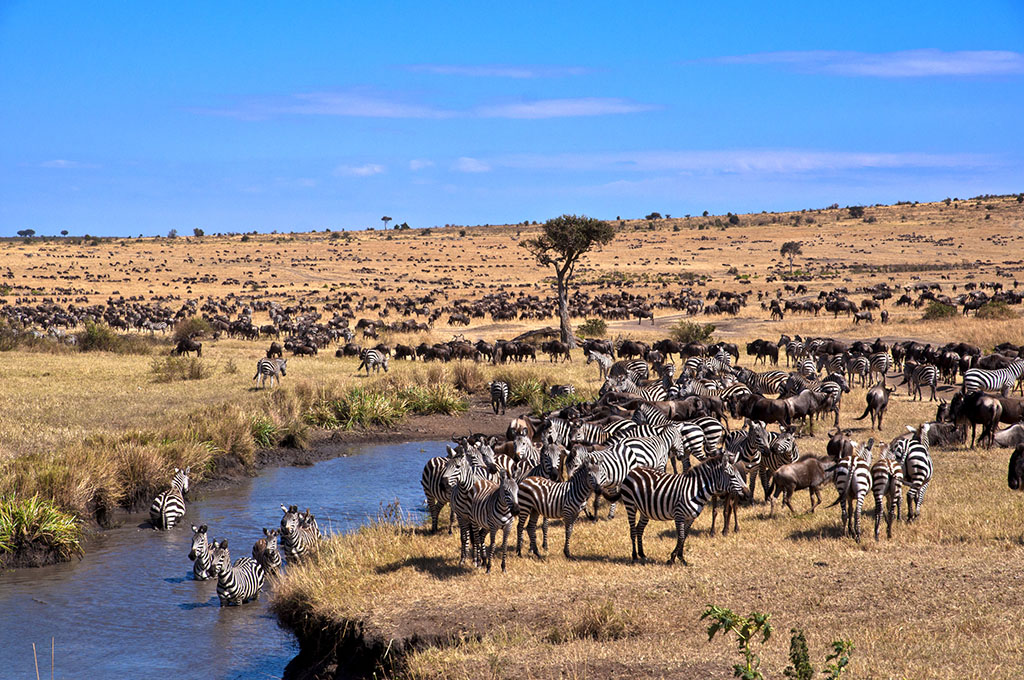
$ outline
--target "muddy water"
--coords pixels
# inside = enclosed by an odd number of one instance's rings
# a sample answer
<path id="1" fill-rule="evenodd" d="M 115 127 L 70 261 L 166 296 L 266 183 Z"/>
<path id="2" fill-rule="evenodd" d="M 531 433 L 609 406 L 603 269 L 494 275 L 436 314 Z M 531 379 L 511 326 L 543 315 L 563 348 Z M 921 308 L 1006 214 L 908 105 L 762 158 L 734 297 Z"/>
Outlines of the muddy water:
<path id="1" fill-rule="evenodd" d="M 257 604 L 221 608 L 216 597 L 216 581 L 193 582 L 188 556 L 192 533 L 187 525 L 207 524 L 212 537 L 229 540 L 232 559 L 249 554 L 263 527 L 279 527 L 282 503 L 312 508 L 323 531 L 348 531 L 376 515 L 380 505 L 398 499 L 404 509 L 420 517 L 426 513 L 419 478 L 426 458 L 443 453 L 443 441 L 349 448 L 346 456 L 323 461 L 311 467 L 266 469 L 261 475 L 193 498 L 183 525 L 167 533 L 141 527 L 146 515 L 133 516 L 123 527 L 104 532 L 90 544 L 86 558 L 72 563 L 0 574 L 0 678 L 35 678 L 32 643 L 39 649 L 41 677 L 49 677 L 51 637 L 55 643 L 55 677 L 100 680 L 107 678 L 280 678 L 286 664 L 299 651 L 292 636 L 279 628 L 266 607 L 266 593 Z"/>

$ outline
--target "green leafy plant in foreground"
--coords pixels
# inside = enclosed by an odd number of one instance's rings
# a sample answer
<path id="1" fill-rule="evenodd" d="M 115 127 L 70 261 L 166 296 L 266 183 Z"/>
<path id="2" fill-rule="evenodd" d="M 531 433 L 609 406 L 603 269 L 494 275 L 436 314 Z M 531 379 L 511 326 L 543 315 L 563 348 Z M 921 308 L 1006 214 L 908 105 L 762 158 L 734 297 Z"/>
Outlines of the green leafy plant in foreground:
<path id="1" fill-rule="evenodd" d="M 759 633 L 762 637 L 761 645 L 769 640 L 772 632 L 770 621 L 771 615 L 755 612 L 746 617 L 738 615 L 726 608 L 710 604 L 702 615 L 700 620 L 711 619 L 707 630 L 710 642 L 720 632 L 725 633 L 734 632 L 739 650 L 744 658 L 744 662 L 733 666 L 734 676 L 743 680 L 763 680 L 764 676 L 760 671 L 760 657 L 752 649 L 753 640 Z"/>

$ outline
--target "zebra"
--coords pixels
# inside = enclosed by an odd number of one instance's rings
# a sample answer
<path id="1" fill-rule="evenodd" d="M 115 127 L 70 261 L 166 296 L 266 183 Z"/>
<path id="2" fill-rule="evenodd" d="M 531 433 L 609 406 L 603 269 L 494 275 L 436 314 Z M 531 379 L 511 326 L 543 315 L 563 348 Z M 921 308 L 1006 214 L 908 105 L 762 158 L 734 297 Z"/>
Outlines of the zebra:
<path id="1" fill-rule="evenodd" d="M 263 358 L 258 360 L 256 369 L 256 373 L 252 379 L 257 381 L 257 387 L 262 388 L 265 380 L 269 380 L 271 388 L 275 382 L 279 385 L 281 376 L 286 376 L 286 367 L 287 359 L 277 359 Z"/>
<path id="2" fill-rule="evenodd" d="M 861 387 L 865 386 L 868 378 L 872 371 L 872 361 L 862 355 L 851 355 L 846 362 L 845 371 L 851 384 L 858 377 Z"/>
<path id="3" fill-rule="evenodd" d="M 593 362 L 598 364 L 599 376 L 599 380 L 605 380 L 608 375 L 611 368 L 614 363 L 614 359 L 609 355 L 595 350 L 592 350 L 587 353 L 587 365 Z"/>
<path id="4" fill-rule="evenodd" d="M 449 458 L 439 456 L 430 458 L 424 466 L 421 478 L 421 483 L 426 499 L 427 506 L 432 520 L 432 533 L 436 533 L 438 529 L 438 523 L 441 511 L 449 502 L 450 492 L 445 475 L 445 469 Z M 452 534 L 452 526 L 454 522 L 454 509 L 450 507 L 448 534 Z"/>
<path id="5" fill-rule="evenodd" d="M 357 374 L 360 369 L 365 367 L 367 376 L 370 376 L 371 369 L 376 373 L 382 368 L 387 374 L 389 365 L 389 356 L 383 352 L 376 349 L 365 349 L 360 353 L 361 362 L 357 368 Z"/>
<path id="6" fill-rule="evenodd" d="M 509 384 L 504 381 L 492 381 L 489 385 L 490 400 L 493 411 L 496 416 L 499 412 L 499 408 L 502 415 L 506 413 L 509 395 Z"/>
<path id="7" fill-rule="evenodd" d="M 565 384 L 563 385 L 553 385 L 550 389 L 550 396 L 553 398 L 557 398 L 571 396 L 576 394 L 576 389 L 574 385 L 570 384 Z"/>
<path id="8" fill-rule="evenodd" d="M 501 569 L 506 572 L 507 542 L 514 518 L 519 517 L 518 485 L 515 479 L 500 470 L 498 483 L 487 480 L 479 480 L 474 485 L 470 508 L 471 527 L 480 534 L 480 548 L 483 549 L 483 532 L 490 532 L 490 544 L 483 552 L 483 559 L 487 572 L 490 572 L 497 530 L 501 529 L 503 534 Z"/>
<path id="9" fill-rule="evenodd" d="M 198 526 L 193 525 L 191 528 L 194 534 L 192 539 L 191 548 L 188 557 L 194 562 L 193 567 L 193 575 L 195 580 L 203 581 L 209 579 L 214 575 L 211 567 L 211 550 L 208 535 L 208 528 L 206 524 Z"/>
<path id="10" fill-rule="evenodd" d="M 517 529 L 517 555 L 521 555 L 524 525 L 530 538 L 530 550 L 540 558 L 536 538 L 536 526 L 538 517 L 543 517 L 543 548 L 547 551 L 548 518 L 562 518 L 565 529 L 565 542 L 563 551 L 566 558 L 571 560 L 570 541 L 574 524 L 591 491 L 603 488 L 606 484 L 606 476 L 601 466 L 592 460 L 579 465 L 567 482 L 556 482 L 540 477 L 528 477 L 519 485 L 519 519 Z"/>
<path id="11" fill-rule="evenodd" d="M 901 502 L 903 479 L 903 472 L 902 465 L 896 460 L 891 451 L 883 451 L 878 460 L 871 465 L 872 488 L 875 504 L 875 526 L 874 533 L 875 541 L 879 540 L 880 525 L 883 512 L 883 499 L 885 499 L 886 506 L 885 510 L 887 530 L 887 538 L 892 539 L 892 526 L 894 515 L 898 521 L 901 517 Z"/>
<path id="12" fill-rule="evenodd" d="M 592 445 L 598 445 L 607 443 L 612 438 L 612 433 L 610 429 L 594 423 L 586 422 L 577 419 L 570 422 L 570 429 L 569 440 L 571 444 L 575 444 L 582 443 Z M 627 423 L 629 428 L 635 426 L 634 422 L 630 420 L 624 420 L 618 422 Z"/>
<path id="13" fill-rule="evenodd" d="M 912 522 L 919 518 L 926 490 L 932 478 L 933 468 L 928 438 L 930 423 L 924 423 L 917 430 L 907 425 L 908 432 L 915 433 L 911 437 L 898 440 L 892 444 L 892 453 L 895 459 L 902 467 L 904 482 L 907 487 L 907 521 Z"/>
<path id="14" fill-rule="evenodd" d="M 796 366 L 798 374 L 805 378 L 812 380 L 816 380 L 818 378 L 816 362 L 813 359 L 807 358 L 797 362 Z"/>
<path id="15" fill-rule="evenodd" d="M 257 599 L 264 584 L 265 574 L 263 569 L 257 561 L 249 557 L 241 557 L 231 566 L 227 539 L 220 542 L 214 542 L 212 552 L 212 570 L 218 579 L 217 592 L 221 606 L 233 604 L 242 604 Z"/>
<path id="16" fill-rule="evenodd" d="M 794 433 L 786 431 L 780 433 L 768 432 L 766 446 L 761 455 L 758 469 L 758 473 L 765 496 L 765 502 L 769 501 L 770 495 L 774 490 L 771 480 L 776 470 L 780 467 L 798 460 L 799 454 Z M 755 483 L 751 481 L 751 494 L 755 491 Z"/>
<path id="17" fill-rule="evenodd" d="M 836 355 L 822 354 L 817 357 L 816 364 L 817 370 L 824 370 L 826 374 L 843 372 L 846 364 L 843 355 Z"/>
<path id="18" fill-rule="evenodd" d="M 545 419 L 538 433 L 538 434 L 564 446 L 569 446 L 571 442 L 572 428 L 572 423 L 568 420 L 556 417 L 550 417 Z"/>
<path id="19" fill-rule="evenodd" d="M 280 531 L 281 544 L 290 563 L 298 560 L 309 554 L 316 553 L 321 535 L 314 517 L 308 513 L 300 513 L 295 505 L 288 507 L 282 504 L 281 509 L 284 514 L 281 520 Z"/>
<path id="20" fill-rule="evenodd" d="M 608 373 L 616 377 L 623 376 L 627 377 L 635 383 L 639 384 L 643 381 L 648 380 L 650 376 L 650 368 L 646 360 L 636 359 L 635 360 L 621 361 L 613 365 Z"/>
<path id="21" fill-rule="evenodd" d="M 994 370 L 975 368 L 968 369 L 963 376 L 961 391 L 965 394 L 975 391 L 999 391 L 1002 396 L 1006 397 L 1015 385 L 1024 376 L 1024 360 L 1018 358 L 1005 368 Z"/>
<path id="22" fill-rule="evenodd" d="M 252 551 L 252 558 L 257 561 L 263 569 L 266 575 L 276 575 L 279 571 L 282 563 L 282 559 L 278 548 L 278 540 L 279 532 L 276 528 L 270 530 L 263 528 L 264 537 L 255 542 Z"/>
<path id="23" fill-rule="evenodd" d="M 619 486 L 631 469 L 638 467 L 648 467 L 659 470 L 666 470 L 670 456 L 678 455 L 685 450 L 686 445 L 679 427 L 682 423 L 664 427 L 659 432 L 652 429 L 646 432 L 647 425 L 639 425 L 631 431 L 627 437 L 613 443 L 611 447 L 597 453 L 596 459 L 603 468 L 607 481 L 607 487 Z M 601 495 L 610 496 L 602 490 L 595 490 L 593 520 L 597 520 L 599 499 Z M 615 518 L 616 501 L 612 500 L 607 518 Z"/>
<path id="24" fill-rule="evenodd" d="M 768 394 L 778 394 L 789 375 L 785 371 L 777 370 L 773 370 L 763 373 L 759 373 L 746 369 L 740 369 L 737 378 L 741 383 L 746 385 L 752 392 L 763 395 Z"/>
<path id="25" fill-rule="evenodd" d="M 805 345 L 800 339 L 788 341 L 785 347 L 787 366 L 788 368 L 790 365 L 790 361 L 792 358 L 794 364 L 805 355 Z"/>
<path id="26" fill-rule="evenodd" d="M 834 474 L 833 481 L 839 495 L 829 507 L 841 504 L 843 536 L 852 535 L 859 544 L 860 538 L 860 521 L 865 497 L 872 485 L 871 464 L 871 448 L 875 442 L 872 438 L 867 445 L 861 445 L 848 455 L 839 459 L 832 468 Z"/>
<path id="27" fill-rule="evenodd" d="M 623 392 L 637 397 L 646 401 L 662 401 L 666 399 L 668 393 L 661 381 L 641 386 L 635 381 L 626 376 L 609 376 L 599 391 L 600 397 L 609 392 Z"/>
<path id="28" fill-rule="evenodd" d="M 671 565 L 678 556 L 683 565 L 687 565 L 684 553 L 686 534 L 706 503 L 714 494 L 725 493 L 748 495 L 747 485 L 733 465 L 725 456 L 717 456 L 695 466 L 682 475 L 673 475 L 663 471 L 642 467 L 630 471 L 622 485 L 620 494 L 626 509 L 630 530 L 633 562 L 646 561 L 643 545 L 643 535 L 649 520 L 676 521 L 677 543 L 667 562 Z"/>
<path id="29" fill-rule="evenodd" d="M 746 424 L 746 430 L 738 430 L 728 433 L 724 440 L 724 448 L 731 460 L 742 462 L 749 475 L 750 485 L 753 486 L 760 466 L 763 452 L 767 451 L 769 444 L 769 436 L 764 422 L 748 420 Z"/>
<path id="30" fill-rule="evenodd" d="M 877 373 L 879 380 L 885 380 L 887 374 L 893 367 L 894 362 L 889 353 L 883 351 L 873 353 L 869 356 L 870 370 L 869 379 L 874 383 L 874 377 Z"/>
<path id="31" fill-rule="evenodd" d="M 936 389 L 939 378 L 939 369 L 935 366 L 931 364 L 916 364 L 908 360 L 904 365 L 904 380 L 908 385 L 908 396 L 914 395 L 914 401 L 922 399 L 921 390 L 922 386 L 927 385 L 931 388 L 930 402 L 936 400 Z M 965 374 L 965 383 L 968 380 Z"/>
<path id="32" fill-rule="evenodd" d="M 835 416 L 834 427 L 839 428 L 839 416 L 841 405 L 842 393 L 851 391 L 849 385 L 841 373 L 833 373 L 824 378 L 819 384 L 813 387 L 813 391 L 826 395 L 827 400 L 823 406 L 817 413 L 821 415 L 830 410 L 834 412 Z"/>
<path id="33" fill-rule="evenodd" d="M 150 508 L 150 515 L 151 523 L 155 529 L 170 530 L 185 513 L 184 493 L 188 493 L 190 466 L 184 469 L 174 468 L 174 473 L 171 482 L 171 488 L 157 495 Z"/>
<path id="34" fill-rule="evenodd" d="M 477 549 L 480 543 L 479 537 L 471 522 L 471 509 L 474 487 L 478 481 L 484 481 L 491 470 L 481 464 L 475 447 L 468 447 L 463 451 L 454 451 L 449 447 L 444 476 L 451 491 L 449 499 L 452 509 L 459 526 L 460 536 L 460 566 L 471 552 L 475 564 L 480 564 Z"/>

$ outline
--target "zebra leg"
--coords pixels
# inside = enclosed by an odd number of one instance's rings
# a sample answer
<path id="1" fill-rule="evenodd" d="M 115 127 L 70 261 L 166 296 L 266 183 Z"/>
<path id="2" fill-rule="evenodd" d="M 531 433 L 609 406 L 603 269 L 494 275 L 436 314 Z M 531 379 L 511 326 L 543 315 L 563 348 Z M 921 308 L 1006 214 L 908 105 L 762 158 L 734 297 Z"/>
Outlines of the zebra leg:
<path id="1" fill-rule="evenodd" d="M 711 499 L 712 507 L 712 522 L 710 531 L 710 535 L 714 537 L 715 531 L 715 526 L 717 518 L 718 512 L 718 497 L 713 495 Z M 723 529 L 723 535 L 725 532 Z"/>
<path id="2" fill-rule="evenodd" d="M 576 517 L 567 513 L 563 516 L 563 520 L 565 531 L 565 540 L 563 553 L 566 559 L 573 559 L 570 552 L 570 541 Z"/>
<path id="3" fill-rule="evenodd" d="M 614 518 L 617 502 L 612 501 L 610 507 L 608 517 L 608 519 L 612 519 Z"/>
<path id="4" fill-rule="evenodd" d="M 628 506 L 627 507 L 627 519 L 629 527 L 629 532 L 631 541 L 632 557 L 632 562 L 636 563 L 638 559 L 637 540 L 636 511 Z"/>
<path id="5" fill-rule="evenodd" d="M 928 487 L 929 482 L 925 482 L 921 487 L 918 493 L 917 502 L 916 513 L 915 518 L 919 517 L 921 512 L 921 508 L 923 504 L 925 493 Z"/>
<path id="6" fill-rule="evenodd" d="M 899 493 L 898 495 L 898 491 L 895 495 L 896 501 L 893 500 L 893 495 L 888 496 L 886 500 L 887 510 L 886 520 L 887 522 L 887 538 L 892 539 L 892 529 L 894 504 L 898 504 Z"/>
<path id="7" fill-rule="evenodd" d="M 547 553 L 548 549 L 548 542 L 547 538 L 548 534 L 549 521 L 547 517 L 545 516 L 542 523 L 542 533 L 543 537 L 542 546 Z"/>
<path id="8" fill-rule="evenodd" d="M 857 497 L 856 508 L 856 512 L 854 520 L 854 528 L 855 540 L 859 543 L 861 538 L 860 527 L 860 522 L 864 501 L 864 496 Z"/>
<path id="9" fill-rule="evenodd" d="M 441 507 L 436 503 L 428 499 L 427 503 L 432 522 L 431 534 L 437 533 L 438 529 L 438 524 Z"/>
<path id="10" fill-rule="evenodd" d="M 506 562 L 508 538 L 511 527 L 511 522 L 505 523 L 502 528 L 503 534 L 501 567 L 503 573 L 506 573 Z"/>
<path id="11" fill-rule="evenodd" d="M 734 532 L 738 533 L 739 529 L 738 522 L 738 498 L 731 494 L 727 499 L 727 509 L 731 509 L 734 527 Z M 727 520 L 725 527 L 728 528 Z"/>
<path id="12" fill-rule="evenodd" d="M 450 512 L 448 528 L 448 534 L 451 535 L 452 533 L 452 528 L 455 518 L 454 507 L 449 503 Z"/>
<path id="13" fill-rule="evenodd" d="M 521 551 L 523 542 L 523 532 L 527 521 L 529 517 L 529 512 L 524 512 L 519 515 L 517 527 L 517 556 L 521 557 L 522 555 Z"/>
<path id="14" fill-rule="evenodd" d="M 593 522 L 597 522 L 598 518 L 598 512 L 600 495 L 600 491 L 596 490 L 594 492 L 594 508 L 593 515 L 590 515 L 588 509 L 588 516 Z"/>
<path id="15" fill-rule="evenodd" d="M 643 537 L 646 526 L 649 520 L 645 515 L 641 515 L 636 524 L 636 539 L 637 553 L 642 564 L 646 564 L 647 560 L 643 546 Z"/>
<path id="16" fill-rule="evenodd" d="M 879 535 L 881 518 L 883 511 L 882 502 L 883 504 L 882 496 L 876 494 L 875 498 L 874 537 L 877 542 L 879 539 Z"/>
<path id="17" fill-rule="evenodd" d="M 759 471 L 759 476 L 764 494 L 766 504 L 769 500 L 769 477 L 768 470 L 764 466 L 763 461 Z"/>
<path id="18" fill-rule="evenodd" d="M 484 561 L 486 565 L 486 572 L 490 573 L 492 564 L 492 560 L 497 530 L 496 528 L 489 531 L 490 539 L 489 545 L 485 549 Z M 504 572 L 504 554 L 502 567 Z M 481 544 L 483 544 L 483 536 L 481 536 Z M 507 531 L 504 535 L 507 541 Z"/>
<path id="19" fill-rule="evenodd" d="M 536 537 L 536 530 L 538 518 L 538 514 L 531 514 L 527 526 L 527 530 L 530 541 L 530 551 L 539 558 L 541 557 L 538 549 Z"/>
<path id="20" fill-rule="evenodd" d="M 683 565 L 687 566 L 683 550 L 688 526 L 688 523 L 683 518 L 677 518 L 675 521 L 677 533 L 677 544 L 670 556 L 667 564 L 671 565 L 674 564 L 676 557 L 679 557 Z"/>

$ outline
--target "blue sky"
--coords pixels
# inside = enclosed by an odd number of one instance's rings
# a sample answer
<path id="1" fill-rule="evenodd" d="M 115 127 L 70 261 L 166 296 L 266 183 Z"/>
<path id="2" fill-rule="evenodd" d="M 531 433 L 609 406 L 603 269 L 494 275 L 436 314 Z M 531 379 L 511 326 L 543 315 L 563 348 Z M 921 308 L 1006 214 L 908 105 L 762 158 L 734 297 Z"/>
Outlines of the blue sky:
<path id="1" fill-rule="evenodd" d="M 379 226 L 382 214 L 416 226 L 518 222 L 573 212 L 602 217 L 761 211 L 1024 191 L 1024 2 L 1007 1 L 815 3 L 796 2 L 496 3 L 383 2 L 257 3 L 0 2 L 0 236 L 30 227 L 41 233 L 121 235 L 260 230 L 298 231 Z"/>

